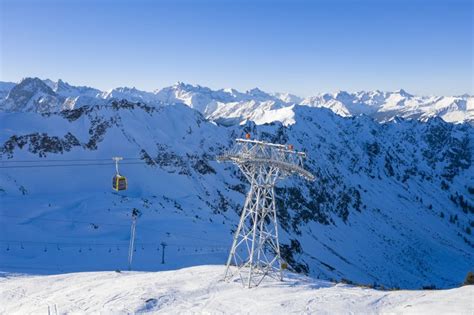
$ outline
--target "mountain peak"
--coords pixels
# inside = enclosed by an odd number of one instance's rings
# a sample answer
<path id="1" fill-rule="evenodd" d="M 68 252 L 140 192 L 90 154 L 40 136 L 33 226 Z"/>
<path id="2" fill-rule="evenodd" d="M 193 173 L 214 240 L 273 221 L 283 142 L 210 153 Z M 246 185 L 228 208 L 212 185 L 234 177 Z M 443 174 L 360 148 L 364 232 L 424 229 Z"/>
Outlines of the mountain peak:
<path id="1" fill-rule="evenodd" d="M 345 103 L 352 103 L 354 96 L 348 92 L 343 90 L 339 90 L 334 94 L 334 98 L 339 101 Z"/>
<path id="2" fill-rule="evenodd" d="M 57 94 L 47 84 L 37 77 L 28 77 L 23 79 L 15 86 L 10 90 L 2 106 L 4 110 L 14 112 L 26 111 L 33 112 L 48 112 L 53 110 L 58 106 L 59 100 Z"/>
<path id="3" fill-rule="evenodd" d="M 12 89 L 12 90 L 16 89 L 17 90 L 25 90 L 30 92 L 34 92 L 35 90 L 39 90 L 49 94 L 54 94 L 53 90 L 44 82 L 40 79 L 37 77 L 26 77 L 21 80 L 19 84 Z"/>
<path id="4" fill-rule="evenodd" d="M 271 98 L 272 96 L 260 89 L 256 87 L 254 88 L 247 91 L 246 90 L 246 94 L 259 98 Z"/>
<path id="5" fill-rule="evenodd" d="M 304 99 L 296 95 L 286 92 L 283 93 L 274 93 L 273 95 L 279 99 L 286 103 L 293 104 L 298 104 L 302 102 L 303 100 Z"/>
<path id="6" fill-rule="evenodd" d="M 43 79 L 45 80 L 41 80 L 52 89 L 54 89 L 54 88 L 56 84 L 56 82 L 50 79 Z"/>
<path id="7" fill-rule="evenodd" d="M 247 91 L 248 95 L 249 94 L 264 93 L 266 93 L 257 87 L 254 88 L 253 88 Z"/>
<path id="8" fill-rule="evenodd" d="M 199 88 L 202 86 L 196 85 L 195 85 L 187 83 L 180 81 L 178 81 L 172 85 L 173 88 L 178 89 L 182 89 L 189 90 Z"/>
<path id="9" fill-rule="evenodd" d="M 54 85 L 53 91 L 54 90 L 56 92 L 63 90 L 68 90 L 72 88 L 72 86 L 66 82 L 60 79 L 58 79 L 58 80 Z"/>
<path id="10" fill-rule="evenodd" d="M 398 94 L 404 97 L 413 97 L 413 95 L 405 91 L 405 90 L 401 88 L 397 90 L 394 93 Z"/>

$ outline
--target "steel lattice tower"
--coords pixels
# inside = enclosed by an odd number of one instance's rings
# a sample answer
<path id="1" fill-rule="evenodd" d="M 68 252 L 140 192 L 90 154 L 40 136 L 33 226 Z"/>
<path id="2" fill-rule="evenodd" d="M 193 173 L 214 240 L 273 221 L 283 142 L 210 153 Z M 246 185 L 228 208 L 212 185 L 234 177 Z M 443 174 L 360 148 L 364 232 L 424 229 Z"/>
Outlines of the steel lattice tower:
<path id="1" fill-rule="evenodd" d="M 285 145 L 269 143 L 249 139 L 248 133 L 246 139 L 237 139 L 235 144 L 230 151 L 218 157 L 218 161 L 229 161 L 237 164 L 251 185 L 246 197 L 239 224 L 234 236 L 233 242 L 226 265 L 225 280 L 233 277 L 231 265 L 235 265 L 236 270 L 244 286 L 250 287 L 259 285 L 266 275 L 282 281 L 282 264 L 279 245 L 274 186 L 277 180 L 293 175 L 298 175 L 309 180 L 314 180 L 314 176 L 303 168 L 303 160 L 307 154 L 293 150 L 293 145 Z"/>

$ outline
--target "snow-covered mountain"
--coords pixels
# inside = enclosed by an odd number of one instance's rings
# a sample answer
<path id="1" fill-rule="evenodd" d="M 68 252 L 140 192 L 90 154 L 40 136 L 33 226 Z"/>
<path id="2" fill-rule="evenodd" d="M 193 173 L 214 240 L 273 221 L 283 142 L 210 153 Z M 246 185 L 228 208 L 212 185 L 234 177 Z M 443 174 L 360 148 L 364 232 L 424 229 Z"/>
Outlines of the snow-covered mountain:
<path id="1" fill-rule="evenodd" d="M 321 94 L 311 97 L 303 98 L 287 93 L 267 93 L 257 88 L 244 92 L 240 92 L 234 89 L 213 90 L 206 87 L 192 85 L 179 82 L 172 86 L 151 92 L 141 91 L 135 88 L 122 87 L 103 92 L 93 88 L 72 86 L 60 80 L 56 82 L 49 80 L 42 80 L 35 78 L 26 78 L 12 89 L 11 84 L 5 82 L 0 88 L 0 107 L 7 111 L 30 111 L 45 112 L 76 108 L 92 104 L 106 104 L 113 100 L 125 99 L 129 101 L 145 103 L 154 106 L 164 104 L 182 103 L 201 112 L 207 118 L 217 121 L 222 124 L 233 124 L 253 121 L 259 124 L 279 121 L 286 125 L 294 124 L 294 105 L 329 108 L 337 114 L 343 116 L 367 115 L 381 122 L 391 121 L 397 117 L 412 119 L 426 120 L 431 117 L 439 117 L 448 122 L 460 123 L 465 122 L 474 123 L 474 97 L 469 95 L 453 96 L 415 96 L 403 90 L 391 92 L 374 91 L 350 93 L 343 91 Z M 14 93 L 7 96 L 9 89 Z"/>
<path id="2" fill-rule="evenodd" d="M 394 92 L 384 92 L 378 91 L 349 93 L 342 91 L 332 94 L 323 94 L 305 99 L 300 104 L 318 107 L 324 107 L 329 108 L 336 113 L 342 116 L 355 116 L 363 114 L 368 115 L 379 121 L 389 121 L 394 119 L 394 117 L 399 117 L 426 120 L 431 117 L 440 117 L 449 122 L 470 122 L 474 121 L 474 97 L 467 95 L 455 97 L 420 97 L 412 95 L 401 89 Z"/>
<path id="3" fill-rule="evenodd" d="M 14 112 L 48 112 L 55 111 L 61 108 L 61 106 L 63 99 L 57 94 L 46 84 L 41 80 L 37 78 L 26 78 L 10 89 L 7 96 L 2 103 L 2 109 Z"/>
<path id="4" fill-rule="evenodd" d="M 342 117 L 325 108 L 292 105 L 280 107 L 282 101 L 272 100 L 276 111 L 290 111 L 292 123 L 273 122 L 261 125 L 248 121 L 241 125 L 216 124 L 188 104 L 151 105 L 112 100 L 106 105 L 91 105 L 60 112 L 0 112 L 0 220 L 0 270 L 48 273 L 93 270 L 109 270 L 126 267 L 131 208 L 137 207 L 142 213 L 137 228 L 137 248 L 133 267 L 139 270 L 161 270 L 204 264 L 223 264 L 226 258 L 248 185 L 235 166 L 216 163 L 216 157 L 232 144 L 232 140 L 249 132 L 257 139 L 281 143 L 291 143 L 308 153 L 307 168 L 317 176 L 314 184 L 295 178 L 282 181 L 276 190 L 283 256 L 294 270 L 325 279 L 346 279 L 359 283 L 390 287 L 419 288 L 424 286 L 449 287 L 457 286 L 474 264 L 474 165 L 474 128 L 468 124 L 450 124 L 437 117 L 426 121 L 397 119 L 384 125 L 367 116 Z M 110 157 L 117 155 L 125 157 L 120 171 L 129 178 L 129 191 L 119 194 L 110 192 L 110 180 L 115 171 Z M 159 95 L 162 102 L 171 102 L 162 95 L 177 98 L 177 87 Z M 222 90 L 213 98 L 223 100 L 239 92 Z M 240 97 L 265 97 L 261 91 L 249 91 Z M 165 264 L 161 264 L 162 242 L 167 243 Z M 186 96 L 191 103 L 201 99 L 191 93 Z M 44 95 L 51 95 L 52 89 L 45 84 Z"/>
<path id="5" fill-rule="evenodd" d="M 99 90 L 87 87 L 80 87 L 72 86 L 61 80 L 54 82 L 50 80 L 41 80 L 37 78 L 25 78 L 19 83 L 12 86 L 8 85 L 5 87 L 11 87 L 7 90 L 4 90 L 5 97 L 0 99 L 0 108 L 5 111 L 16 112 L 35 112 L 42 113 L 53 112 L 75 108 L 86 105 L 100 103 L 100 92 Z"/>
<path id="6" fill-rule="evenodd" d="M 74 97 L 83 96 L 94 97 L 98 97 L 101 92 L 100 90 L 85 86 L 73 86 L 61 80 L 56 81 L 58 82 L 54 82 L 53 87 L 52 86 L 53 91 L 60 95 L 64 97 Z"/>
<path id="7" fill-rule="evenodd" d="M 110 90 L 106 92 L 103 92 L 98 96 L 103 99 L 108 100 L 119 99 L 117 100 L 125 99 L 132 102 L 139 102 L 151 104 L 159 103 L 159 100 L 154 93 L 149 92 L 141 91 L 135 88 L 120 87 L 116 88 Z"/>
<path id="8" fill-rule="evenodd" d="M 263 123 L 275 121 L 279 119 L 287 121 L 289 117 L 275 116 L 275 112 L 290 105 L 276 97 L 266 93 L 257 88 L 241 93 L 234 89 L 223 89 L 215 91 L 205 87 L 189 85 L 180 82 L 172 86 L 158 91 L 155 93 L 164 104 L 183 103 L 203 113 L 206 118 L 218 121 L 223 124 L 233 124 L 248 120 L 258 123 Z"/>

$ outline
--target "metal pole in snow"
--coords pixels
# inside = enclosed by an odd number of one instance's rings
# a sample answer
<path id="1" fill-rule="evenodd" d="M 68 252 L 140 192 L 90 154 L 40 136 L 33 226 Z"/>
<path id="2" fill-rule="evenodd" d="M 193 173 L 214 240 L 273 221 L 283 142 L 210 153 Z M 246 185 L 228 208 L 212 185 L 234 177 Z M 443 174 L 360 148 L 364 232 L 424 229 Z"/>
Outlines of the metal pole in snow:
<path id="1" fill-rule="evenodd" d="M 163 242 L 161 243 L 162 249 L 162 259 L 161 264 L 164 264 L 165 262 L 164 257 L 165 259 L 165 248 L 167 245 L 167 244 Z"/>
<path id="2" fill-rule="evenodd" d="M 134 210 L 132 213 L 132 221 L 131 230 L 129 247 L 128 260 L 128 270 L 131 270 L 132 264 L 133 255 L 134 249 L 134 244 L 136 225 L 137 214 L 134 208 Z"/>

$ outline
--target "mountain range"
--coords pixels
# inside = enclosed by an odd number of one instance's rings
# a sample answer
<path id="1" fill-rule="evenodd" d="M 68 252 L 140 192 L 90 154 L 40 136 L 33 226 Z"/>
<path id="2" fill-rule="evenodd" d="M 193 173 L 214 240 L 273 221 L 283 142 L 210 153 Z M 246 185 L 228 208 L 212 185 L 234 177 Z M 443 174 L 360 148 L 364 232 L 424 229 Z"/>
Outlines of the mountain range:
<path id="1" fill-rule="evenodd" d="M 448 122 L 461 123 L 465 122 L 474 123 L 474 97 L 466 94 L 459 96 L 415 96 L 402 89 L 392 92 L 373 91 L 350 93 L 343 91 L 332 93 L 326 93 L 304 98 L 287 93 L 268 93 L 256 88 L 243 92 L 232 89 L 213 90 L 206 87 L 178 82 L 172 86 L 149 92 L 139 90 L 135 88 L 119 87 L 104 92 L 94 88 L 79 86 L 73 86 L 61 80 L 55 82 L 48 79 L 44 80 L 37 78 L 26 78 L 17 84 L 6 82 L 0 82 L 0 110 L 13 112 L 24 111 L 44 113 L 78 108 L 89 105 L 105 105 L 114 100 L 127 100 L 131 102 L 139 102 L 154 106 L 166 104 L 183 103 L 200 112 L 207 118 L 223 124 L 242 123 L 249 120 L 258 124 L 279 121 L 286 125 L 294 123 L 294 106 L 303 105 L 303 106 L 328 108 L 342 117 L 366 115 L 380 122 L 390 121 L 398 117 L 409 119 L 427 120 L 431 117 L 439 117 Z"/>
<path id="2" fill-rule="evenodd" d="M 378 287 L 400 288 L 457 287 L 474 264 L 474 165 L 474 126 L 466 122 L 472 113 L 472 96 L 441 98 L 440 103 L 453 99 L 451 115 L 431 117 L 432 110 L 415 115 L 382 117 L 381 112 L 403 101 L 407 108 L 426 98 L 412 96 L 406 92 L 337 93 L 303 99 L 287 94 L 271 94 L 255 89 L 243 93 L 235 90 L 215 90 L 180 83 L 153 93 L 125 88 L 104 92 L 88 87 L 74 87 L 61 81 L 55 82 L 30 78 L 18 84 L 1 84 L 4 97 L 0 115 L 0 270 L 39 273 L 126 269 L 131 210 L 137 208 L 142 212 L 138 222 L 133 268 L 137 270 L 165 270 L 205 264 L 224 264 L 249 184 L 235 165 L 217 162 L 215 157 L 231 147 L 235 139 L 249 133 L 253 139 L 292 145 L 308 154 L 304 166 L 316 176 L 315 183 L 292 177 L 279 183 L 275 189 L 282 255 L 292 270 L 323 279 L 341 280 Z M 118 193 L 111 190 L 111 179 L 116 171 L 111 156 L 123 156 L 119 171 L 129 179 L 129 190 Z M 444 120 L 461 112 L 464 118 L 452 123 Z M 335 113 L 337 107 L 349 111 Z"/>

